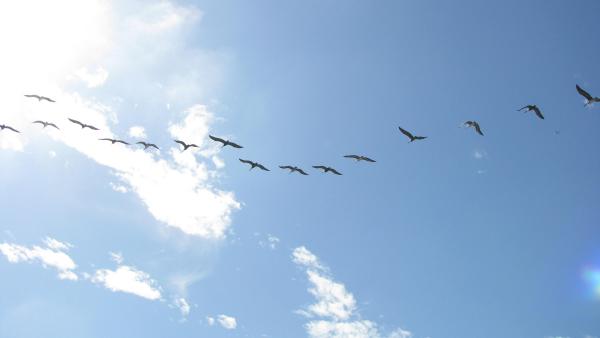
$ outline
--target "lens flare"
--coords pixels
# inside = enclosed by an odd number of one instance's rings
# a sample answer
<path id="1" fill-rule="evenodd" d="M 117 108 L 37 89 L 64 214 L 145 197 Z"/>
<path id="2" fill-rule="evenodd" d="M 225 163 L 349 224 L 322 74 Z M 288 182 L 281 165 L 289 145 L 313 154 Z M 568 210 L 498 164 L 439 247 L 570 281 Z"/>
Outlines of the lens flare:
<path id="1" fill-rule="evenodd" d="M 590 286 L 592 292 L 595 298 L 600 299 L 600 269 L 590 268 L 586 268 L 583 273 L 583 276 L 586 281 Z"/>

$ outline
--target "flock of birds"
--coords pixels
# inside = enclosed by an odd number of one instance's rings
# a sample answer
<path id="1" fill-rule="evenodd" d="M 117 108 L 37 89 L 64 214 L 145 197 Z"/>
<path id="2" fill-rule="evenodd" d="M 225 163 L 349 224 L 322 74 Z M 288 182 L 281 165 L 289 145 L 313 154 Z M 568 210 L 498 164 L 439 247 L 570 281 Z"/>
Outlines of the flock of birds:
<path id="1" fill-rule="evenodd" d="M 591 105 L 600 101 L 600 97 L 593 96 L 576 84 L 576 89 L 579 94 L 585 98 L 585 106 Z M 228 146 L 239 149 L 243 148 L 242 146 L 229 140 L 209 135 L 210 140 L 220 143 L 224 147 Z M 533 112 L 539 119 L 544 119 L 542 112 L 536 105 L 526 105 L 516 111 Z M 404 135 L 412 142 L 426 139 L 428 137 L 416 135 L 399 126 L 399 131 Z M 478 121 L 465 121 L 462 126 L 469 128 L 473 128 L 478 135 L 485 136 Z M 253 161 L 239 158 L 239 161 L 250 166 L 250 170 L 257 168 L 266 171 L 271 171 L 260 163 Z M 302 175 L 309 175 L 306 171 L 296 166 L 285 165 L 278 167 L 292 173 L 296 172 Z M 364 161 L 373 163 L 377 161 L 365 156 L 352 154 L 343 156 L 346 158 L 352 159 L 358 162 Z M 328 166 L 318 165 L 312 167 L 325 173 L 329 173 L 337 175 L 342 175 L 338 170 Z M 81 127 L 82 130 L 87 128 L 94 131 L 100 130 L 92 125 L 81 122 L 71 118 L 67 118 L 70 122 Z M 185 151 L 191 148 L 198 148 L 198 145 L 191 143 L 187 143 L 181 140 L 173 140 L 182 147 L 181 152 Z M 49 97 L 34 94 L 25 95 L 25 97 L 37 99 L 39 103 L 44 100 L 52 103 L 57 102 Z M 56 124 L 46 121 L 36 120 L 31 123 L 38 124 L 44 128 L 51 127 L 58 130 L 60 129 Z M 131 144 L 123 140 L 110 138 L 101 138 L 98 140 L 109 142 L 112 144 L 120 143 L 127 146 Z M 156 144 L 140 141 L 135 143 L 144 147 L 144 151 L 150 148 L 160 149 Z M 20 133 L 18 130 L 8 125 L 0 124 L 0 131 L 8 130 L 16 133 Z"/>

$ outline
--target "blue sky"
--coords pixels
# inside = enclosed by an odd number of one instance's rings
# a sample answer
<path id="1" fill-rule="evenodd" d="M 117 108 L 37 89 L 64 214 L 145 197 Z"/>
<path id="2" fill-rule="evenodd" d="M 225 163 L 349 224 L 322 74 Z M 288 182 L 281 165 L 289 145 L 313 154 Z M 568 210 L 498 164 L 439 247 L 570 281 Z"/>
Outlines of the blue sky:
<path id="1" fill-rule="evenodd" d="M 3 43 L 0 122 L 21 130 L 21 135 L 0 131 L 0 176 L 2 215 L 0 226 L 0 337 L 355 337 L 492 337 L 558 337 L 587 338 L 600 336 L 600 239 L 599 216 L 600 160 L 593 148 L 599 143 L 600 106 L 586 107 L 574 84 L 600 97 L 597 32 L 600 4 L 593 1 L 455 1 L 316 1 L 294 2 L 254 1 L 138 1 L 62 0 L 51 3 L 28 1 L 0 5 L 0 39 Z M 118 137 L 134 142 L 146 139 L 162 147 L 160 153 L 99 142 L 99 137 Z M 221 148 L 207 138 L 210 133 L 242 143 L 244 149 Z M 249 171 L 239 157 L 263 162 L 272 172 Z M 66 121 L 69 116 L 100 127 L 98 132 L 83 131 Z M 398 125 L 429 139 L 409 144 L 398 131 Z M 515 110 L 527 104 L 538 104 L 546 120 Z M 373 157 L 378 163 L 355 163 L 342 157 L 353 152 Z M 199 144 L 198 150 L 179 152 L 174 137 Z M 289 174 L 276 167 L 289 164 L 307 169 L 309 176 Z M 324 164 L 337 168 L 344 176 L 321 174 L 310 166 Z M 39 119 L 56 122 L 62 130 L 43 130 L 30 122 Z M 37 92 L 56 99 L 57 103 L 37 102 L 22 95 Z M 460 126 L 465 120 L 478 120 L 486 136 Z"/>

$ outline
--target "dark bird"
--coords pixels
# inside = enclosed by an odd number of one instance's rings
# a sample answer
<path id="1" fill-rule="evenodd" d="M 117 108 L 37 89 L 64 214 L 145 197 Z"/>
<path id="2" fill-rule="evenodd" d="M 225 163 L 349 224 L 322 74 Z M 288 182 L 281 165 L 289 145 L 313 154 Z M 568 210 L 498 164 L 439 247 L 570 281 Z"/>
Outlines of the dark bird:
<path id="1" fill-rule="evenodd" d="M 177 143 L 183 146 L 183 150 L 181 151 L 184 151 L 191 147 L 195 147 L 198 148 L 198 146 L 194 144 L 187 144 L 184 142 L 180 140 L 173 140 Z"/>
<path id="2" fill-rule="evenodd" d="M 79 125 L 83 129 L 87 128 L 98 131 L 99 129 L 91 125 L 86 124 L 76 120 L 69 118 L 68 120 L 73 123 Z"/>
<path id="3" fill-rule="evenodd" d="M 342 174 L 333 168 L 325 166 L 313 166 L 313 168 L 320 169 L 324 173 L 330 172 L 337 175 L 342 175 Z"/>
<path id="4" fill-rule="evenodd" d="M 267 171 L 271 171 L 265 167 L 261 164 L 256 162 L 251 161 L 242 159 L 240 157 L 239 161 L 243 163 L 248 164 L 251 166 L 250 169 L 251 170 L 257 167 L 262 170 Z"/>
<path id="5" fill-rule="evenodd" d="M 542 114 L 542 113 L 539 108 L 535 105 L 527 105 L 517 110 L 519 111 L 523 111 L 521 110 L 528 109 L 524 112 L 534 111 L 537 116 L 541 119 L 544 119 L 544 117 Z"/>
<path id="6" fill-rule="evenodd" d="M 158 150 L 160 150 L 159 147 L 154 144 L 150 143 L 145 143 L 147 142 L 139 141 L 141 142 L 136 142 L 136 144 L 139 144 L 144 146 L 144 150 L 149 149 L 147 148 L 152 147 Z"/>
<path id="7" fill-rule="evenodd" d="M 49 126 L 54 127 L 54 128 L 59 129 L 54 123 L 47 122 L 45 121 L 40 121 L 38 120 L 31 123 L 36 124 L 40 124 L 45 128 Z"/>
<path id="8" fill-rule="evenodd" d="M 127 142 L 122 140 L 116 139 L 106 138 L 102 138 L 98 140 L 109 141 L 112 143 L 110 144 L 121 143 L 125 145 L 131 145 Z"/>
<path id="9" fill-rule="evenodd" d="M 287 165 L 288 166 L 278 166 L 282 169 L 286 169 L 289 170 L 290 173 L 297 172 L 303 175 L 308 175 L 306 172 L 299 168 L 295 166 L 291 166 Z"/>
<path id="10" fill-rule="evenodd" d="M 34 94 L 28 94 L 23 96 L 30 98 L 34 98 L 38 99 L 38 102 L 45 100 L 49 102 L 55 102 L 55 101 L 47 97 Z"/>
<path id="11" fill-rule="evenodd" d="M 5 125 L 0 125 L 0 131 L 7 129 L 17 133 L 21 133 L 19 131 L 9 126 Z"/>
<path id="12" fill-rule="evenodd" d="M 209 135 L 209 138 L 217 142 L 222 143 L 222 147 L 229 146 L 227 145 L 231 146 L 235 148 L 243 148 L 243 147 L 235 143 L 228 140 L 224 140 L 224 139 Z"/>
<path id="13" fill-rule="evenodd" d="M 408 142 L 412 142 L 416 140 L 422 140 L 428 138 L 425 136 L 415 136 L 406 130 L 400 127 L 399 128 L 399 129 L 402 133 L 403 134 L 409 138 L 411 140 Z"/>
<path id="14" fill-rule="evenodd" d="M 347 158 L 351 158 L 357 161 L 358 162 L 362 161 L 373 162 L 373 163 L 376 162 L 376 161 L 372 159 L 365 156 L 359 155 L 346 155 L 343 157 Z"/>
<path id="15" fill-rule="evenodd" d="M 463 125 L 466 127 L 470 127 L 475 129 L 476 132 L 482 136 L 484 136 L 483 132 L 482 131 L 478 122 L 474 121 L 466 121 Z"/>
<path id="16" fill-rule="evenodd" d="M 596 102 L 600 102 L 600 98 L 598 97 L 592 97 L 588 92 L 583 89 L 578 85 L 576 85 L 577 92 L 581 95 L 586 99 L 586 102 L 584 106 L 587 106 L 592 104 Z"/>

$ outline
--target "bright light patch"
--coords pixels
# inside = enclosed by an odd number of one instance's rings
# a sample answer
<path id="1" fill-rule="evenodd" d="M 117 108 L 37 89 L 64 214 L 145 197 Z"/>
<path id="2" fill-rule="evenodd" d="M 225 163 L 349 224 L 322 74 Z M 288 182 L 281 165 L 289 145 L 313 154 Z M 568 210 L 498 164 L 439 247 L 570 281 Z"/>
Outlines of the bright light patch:
<path id="1" fill-rule="evenodd" d="M 598 269 L 586 268 L 584 271 L 583 276 L 586 281 L 590 286 L 594 296 L 598 299 L 600 299 L 600 269 Z"/>

